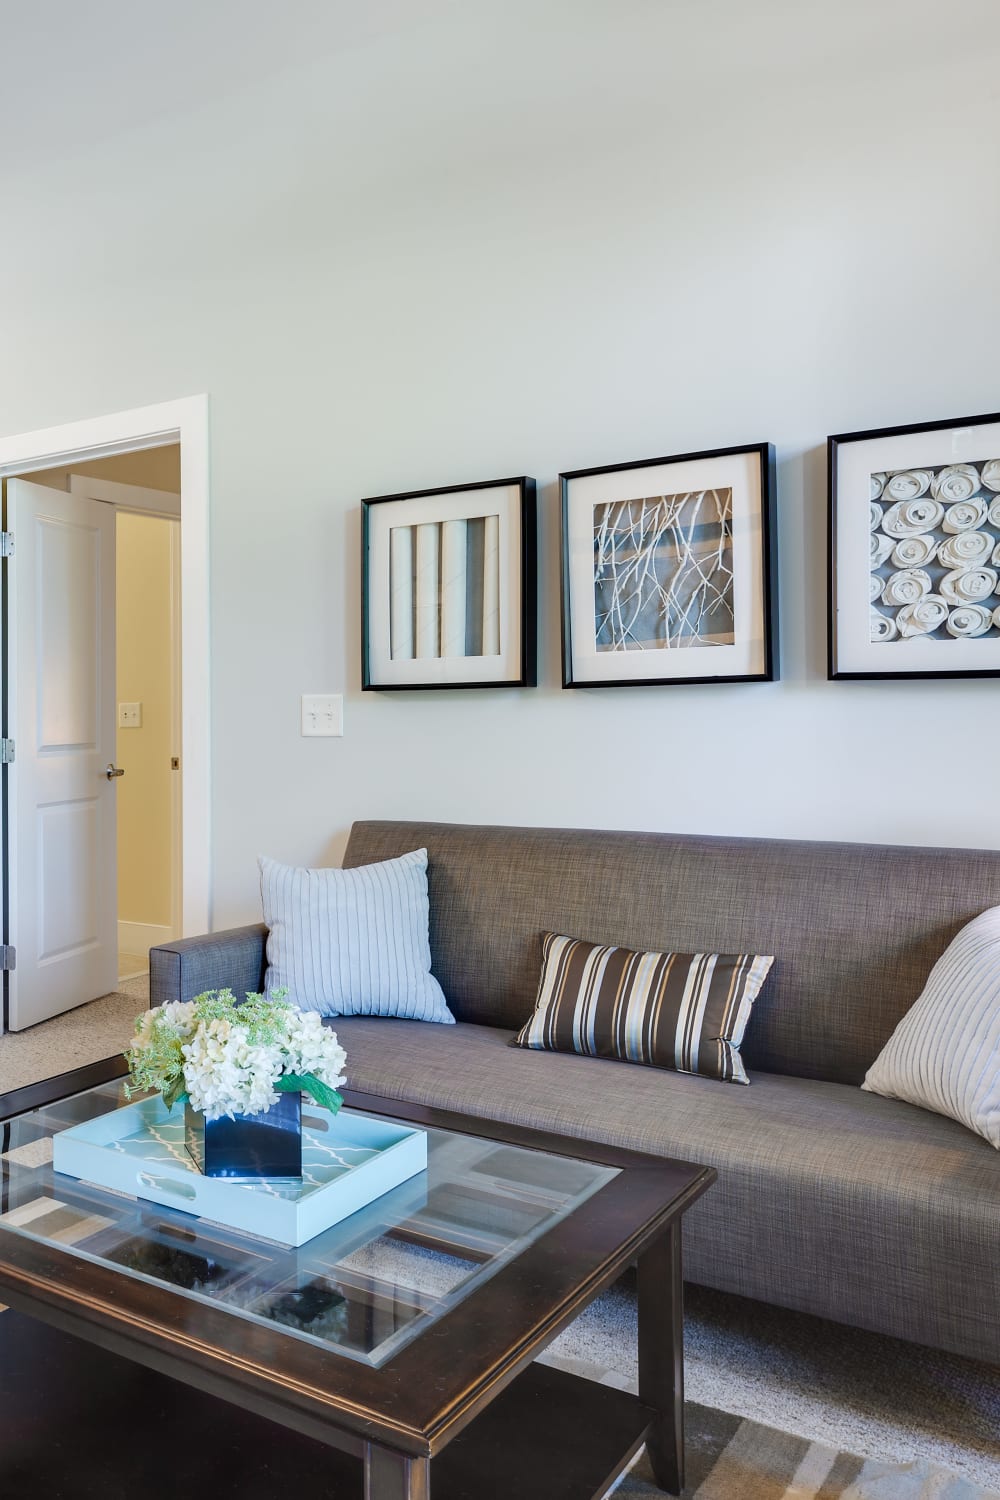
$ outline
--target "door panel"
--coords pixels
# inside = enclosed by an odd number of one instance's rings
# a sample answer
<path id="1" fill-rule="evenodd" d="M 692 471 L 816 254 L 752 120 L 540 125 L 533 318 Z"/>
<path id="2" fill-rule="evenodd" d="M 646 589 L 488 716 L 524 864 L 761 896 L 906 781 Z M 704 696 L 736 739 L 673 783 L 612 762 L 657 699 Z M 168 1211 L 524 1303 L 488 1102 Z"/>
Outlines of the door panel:
<path id="1" fill-rule="evenodd" d="M 17 952 L 16 970 L 10 975 L 10 1026 L 17 1031 L 116 989 L 117 979 L 116 782 L 104 774 L 115 753 L 115 523 L 113 506 L 14 479 L 8 483 L 8 527 L 15 533 L 15 554 L 9 565 L 10 732 L 16 743 L 16 760 L 10 768 L 10 939 Z"/>
<path id="2" fill-rule="evenodd" d="M 39 960 L 43 963 L 91 947 L 100 941 L 100 913 L 92 873 L 100 860 L 99 809 L 96 798 L 45 806 L 38 808 L 37 827 L 38 866 Z"/>
<path id="3" fill-rule="evenodd" d="M 40 753 L 74 749 L 96 750 L 100 736 L 101 690 L 101 658 L 100 613 L 102 602 L 100 532 L 92 527 L 72 525 L 43 516 L 37 519 L 36 594 L 38 655 L 37 670 L 37 746 Z"/>

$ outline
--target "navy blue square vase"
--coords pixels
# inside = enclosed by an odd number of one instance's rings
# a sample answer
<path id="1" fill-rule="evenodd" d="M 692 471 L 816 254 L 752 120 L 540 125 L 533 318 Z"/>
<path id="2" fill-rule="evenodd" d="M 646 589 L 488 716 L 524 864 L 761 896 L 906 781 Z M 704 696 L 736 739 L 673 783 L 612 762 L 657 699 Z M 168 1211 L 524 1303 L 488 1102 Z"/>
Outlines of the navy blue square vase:
<path id="1" fill-rule="evenodd" d="M 302 1178 L 301 1092 L 282 1092 L 268 1111 L 250 1115 L 225 1116 L 209 1121 L 189 1104 L 185 1104 L 185 1146 L 203 1175 L 210 1177 L 252 1180 L 256 1178 Z"/>

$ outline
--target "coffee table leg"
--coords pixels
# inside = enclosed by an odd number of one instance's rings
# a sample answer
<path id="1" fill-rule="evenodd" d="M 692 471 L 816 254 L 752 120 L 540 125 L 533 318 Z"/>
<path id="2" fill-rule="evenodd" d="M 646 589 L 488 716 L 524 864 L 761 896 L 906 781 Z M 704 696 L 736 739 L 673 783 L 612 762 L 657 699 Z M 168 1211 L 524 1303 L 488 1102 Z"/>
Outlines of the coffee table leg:
<path id="1" fill-rule="evenodd" d="M 369 1443 L 365 1450 L 365 1500 L 430 1500 L 430 1459 L 409 1456 Z"/>
<path id="2" fill-rule="evenodd" d="M 638 1351 L 640 1400 L 657 1409 L 660 1415 L 647 1434 L 647 1451 L 657 1485 L 671 1494 L 680 1495 L 684 1482 L 683 1417 L 683 1291 L 681 1257 L 681 1227 L 678 1220 L 638 1259 Z"/>

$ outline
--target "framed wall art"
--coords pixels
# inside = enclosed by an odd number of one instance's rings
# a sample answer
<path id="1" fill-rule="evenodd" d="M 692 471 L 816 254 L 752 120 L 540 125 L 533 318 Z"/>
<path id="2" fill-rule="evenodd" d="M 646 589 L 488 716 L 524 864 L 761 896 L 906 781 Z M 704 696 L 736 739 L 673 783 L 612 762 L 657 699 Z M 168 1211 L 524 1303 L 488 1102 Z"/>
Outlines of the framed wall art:
<path id="1" fill-rule="evenodd" d="M 563 684 L 566 688 L 773 680 L 777 678 L 774 449 L 767 443 L 567 472 L 560 476 L 562 504 Z"/>
<path id="2" fill-rule="evenodd" d="M 828 439 L 829 501 L 829 674 L 830 679 L 975 677 L 1000 676 L 1000 414 L 835 435 Z"/>
<path id="3" fill-rule="evenodd" d="M 534 685 L 536 672 L 536 528 L 534 480 L 521 477 L 369 498 L 362 501 L 362 585 L 363 689 L 380 690 Z"/>

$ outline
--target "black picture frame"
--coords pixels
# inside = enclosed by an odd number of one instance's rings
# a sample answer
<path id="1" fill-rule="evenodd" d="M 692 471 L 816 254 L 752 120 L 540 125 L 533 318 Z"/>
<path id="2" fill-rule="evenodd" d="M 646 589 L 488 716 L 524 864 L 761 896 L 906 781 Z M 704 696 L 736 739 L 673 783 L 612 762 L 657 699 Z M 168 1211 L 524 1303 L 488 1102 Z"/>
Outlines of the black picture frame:
<path id="1" fill-rule="evenodd" d="M 369 497 L 362 500 L 362 686 L 364 691 L 423 691 L 465 688 L 534 687 L 537 679 L 537 530 L 535 479 L 525 475 Z M 437 608 L 438 656 L 395 656 L 392 644 L 392 588 L 389 553 L 392 529 L 410 530 L 462 519 L 497 521 L 497 653 L 473 652 L 450 656 L 440 651 L 442 621 L 446 608 L 439 570 L 436 604 L 432 606 L 433 588 L 427 591 L 422 612 L 425 623 Z M 491 490 L 497 510 L 486 516 L 481 508 Z M 413 611 L 417 610 L 417 583 L 413 583 Z M 494 670 L 476 671 L 478 663 L 489 664 Z M 418 626 L 414 624 L 414 654 Z M 484 557 L 487 544 L 479 542 Z"/>
<path id="2" fill-rule="evenodd" d="M 908 680 L 1000 677 L 1000 412 L 835 434 L 827 438 L 828 511 L 827 628 L 827 680 Z M 968 600 L 956 594 L 954 573 L 984 574 L 973 582 L 984 587 L 991 574 L 999 581 L 995 593 L 974 595 L 967 580 Z M 930 582 L 930 591 L 913 597 L 898 580 L 916 571 Z M 973 549 L 984 556 L 963 561 L 961 537 L 981 533 Z M 869 504 L 870 559 L 864 565 L 864 504 Z M 859 622 L 865 577 L 869 589 L 867 632 Z M 954 507 L 968 506 L 969 527 L 961 530 Z M 917 605 L 923 605 L 925 619 L 913 620 Z M 995 622 L 981 629 L 987 611 Z M 909 579 L 911 590 L 925 585 Z M 972 523 L 985 508 L 985 519 Z"/>
<path id="3" fill-rule="evenodd" d="M 559 474 L 561 507 L 562 637 L 563 687 L 569 689 L 776 681 L 779 677 L 778 594 L 775 449 L 772 443 L 756 443 L 568 471 Z M 743 520 L 749 518 L 755 534 L 740 543 L 741 556 L 749 552 L 760 584 L 750 610 L 759 635 L 752 647 L 749 638 L 740 641 L 733 607 L 733 656 L 756 657 L 751 670 L 727 670 L 732 661 L 720 662 L 720 670 L 707 672 L 713 647 L 670 651 L 670 666 L 681 666 L 681 656 L 691 661 L 691 671 L 661 674 L 668 657 L 650 650 L 608 650 L 598 658 L 593 548 L 594 528 L 585 513 L 592 500 L 584 497 L 575 516 L 574 486 L 603 477 L 636 473 L 635 502 L 643 495 L 642 471 L 685 466 L 690 479 L 693 465 L 704 467 L 705 484 L 697 483 L 693 490 L 721 490 L 724 485 L 710 482 L 714 474 L 721 480 L 741 477 L 744 489 L 737 500 Z M 574 615 L 579 620 L 581 607 L 594 609 L 595 651 L 584 657 L 574 639 Z M 613 661 L 619 670 L 602 675 L 602 666 Z M 602 486 L 590 484 L 587 493 L 597 498 Z M 647 676 L 634 670 L 641 656 Z M 588 590 L 588 605 L 584 607 L 582 590 Z M 733 589 L 745 587 L 733 577 Z M 615 499 L 620 497 L 621 486 L 615 485 Z M 685 480 L 685 493 L 693 487 Z M 591 543 L 588 561 L 588 527 Z"/>

